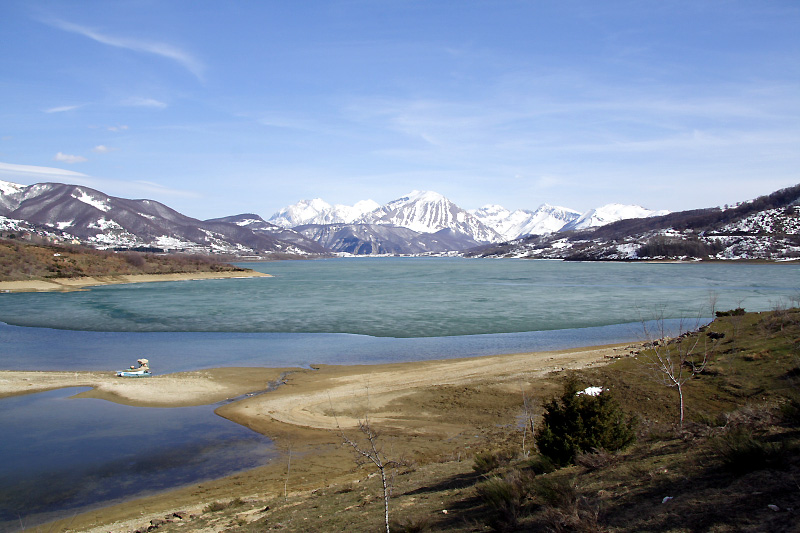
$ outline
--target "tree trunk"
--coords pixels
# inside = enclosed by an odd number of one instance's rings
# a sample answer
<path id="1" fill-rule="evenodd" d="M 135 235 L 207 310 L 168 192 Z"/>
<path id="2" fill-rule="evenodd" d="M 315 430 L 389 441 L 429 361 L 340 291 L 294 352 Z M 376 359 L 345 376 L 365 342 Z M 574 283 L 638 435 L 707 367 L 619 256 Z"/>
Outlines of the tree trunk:
<path id="1" fill-rule="evenodd" d="M 380 470 L 383 487 L 384 501 L 384 509 L 385 521 L 386 533 L 390 533 L 389 514 L 389 495 L 387 483 L 385 473 L 385 468 L 381 466 Z"/>

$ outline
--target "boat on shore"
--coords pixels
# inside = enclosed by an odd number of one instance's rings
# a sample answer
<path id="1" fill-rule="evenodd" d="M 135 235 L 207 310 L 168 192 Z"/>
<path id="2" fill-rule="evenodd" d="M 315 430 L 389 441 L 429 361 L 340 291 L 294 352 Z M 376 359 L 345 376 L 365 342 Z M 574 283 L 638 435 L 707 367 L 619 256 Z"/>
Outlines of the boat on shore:
<path id="1" fill-rule="evenodd" d="M 116 377 L 150 377 L 152 373 L 148 370 L 122 370 L 116 372 Z"/>
<path id="2" fill-rule="evenodd" d="M 143 358 L 137 360 L 139 367 L 132 366 L 126 370 L 121 370 L 116 372 L 116 377 L 151 377 L 151 372 L 149 366 L 149 360 Z"/>

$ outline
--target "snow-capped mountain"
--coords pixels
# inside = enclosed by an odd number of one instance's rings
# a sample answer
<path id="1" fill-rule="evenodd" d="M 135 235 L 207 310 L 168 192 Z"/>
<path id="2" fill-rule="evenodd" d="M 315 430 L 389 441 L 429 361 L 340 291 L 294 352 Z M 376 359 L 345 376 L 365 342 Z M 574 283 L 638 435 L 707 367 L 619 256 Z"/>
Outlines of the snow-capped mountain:
<path id="1" fill-rule="evenodd" d="M 318 253 L 323 253 L 327 251 L 323 246 L 313 240 L 309 239 L 300 233 L 292 229 L 279 226 L 263 220 L 259 215 L 253 214 L 241 214 L 232 216 L 206 220 L 205 223 L 231 223 L 243 228 L 245 228 L 257 234 L 265 235 L 278 240 L 294 244 L 300 248 Z"/>
<path id="2" fill-rule="evenodd" d="M 340 204 L 332 205 L 319 198 L 309 200 L 303 200 L 279 211 L 270 217 L 269 222 L 285 228 L 292 228 L 300 225 L 315 224 L 348 224 L 356 221 L 364 214 L 379 208 L 380 204 L 371 200 L 358 201 L 354 206 L 349 206 Z"/>
<path id="3" fill-rule="evenodd" d="M 593 227 L 600 227 L 621 220 L 640 218 L 646 218 L 665 215 L 670 212 L 665 210 L 657 211 L 653 211 L 637 205 L 627 205 L 615 203 L 611 203 L 588 211 L 569 223 L 562 227 L 560 231 L 581 230 Z"/>
<path id="4" fill-rule="evenodd" d="M 304 254 L 325 252 L 322 247 L 299 236 L 297 240 L 285 241 L 262 232 L 255 232 L 238 224 L 219 221 L 202 221 L 188 217 L 158 202 L 150 200 L 130 200 L 111 196 L 87 187 L 54 183 L 41 183 L 28 186 L 10 186 L 5 181 L 0 196 L 0 216 L 4 217 L 0 229 L 4 231 L 24 231 L 45 237 L 79 241 L 100 248 L 153 248 L 210 253 L 249 254 L 263 252 L 299 253 Z"/>
<path id="5" fill-rule="evenodd" d="M 4 214 L 4 212 L 8 212 L 14 204 L 15 205 L 18 201 L 18 197 L 25 188 L 24 186 L 9 182 L 0 180 L 0 215 Z"/>
<path id="6" fill-rule="evenodd" d="M 463 234 L 450 229 L 444 229 L 434 233 L 422 233 L 406 228 L 383 224 L 326 224 L 324 225 L 305 225 L 294 228 L 299 232 L 330 250 L 337 252 L 355 255 L 409 254 L 438 253 L 463 250 L 475 247 L 480 244 Z"/>
<path id="7" fill-rule="evenodd" d="M 486 243 L 507 241 L 530 235 L 543 235 L 561 231 L 585 229 L 589 227 L 596 227 L 626 218 L 638 218 L 665 214 L 667 211 L 651 211 L 638 206 L 611 204 L 583 213 L 568 208 L 543 204 L 533 211 L 521 209 L 512 212 L 497 204 L 490 204 L 476 210 L 466 211 L 439 193 L 415 190 L 405 196 L 381 206 L 370 200 L 359 202 L 354 206 L 332 205 L 321 199 L 304 200 L 280 210 L 268 219 L 271 223 L 288 228 L 304 225 L 345 224 L 391 225 L 410 229 L 419 233 L 434 233 L 446 228 L 459 232 L 478 242 Z"/>
<path id="8" fill-rule="evenodd" d="M 534 211 L 520 209 L 512 212 L 496 204 L 491 204 L 470 212 L 479 218 L 482 222 L 496 231 L 506 240 L 511 240 L 527 235 L 541 235 L 556 232 L 566 225 L 579 217 L 580 213 L 571 209 L 543 204 Z"/>
<path id="9" fill-rule="evenodd" d="M 603 220 L 605 224 L 569 232 L 527 237 L 466 252 L 465 256 L 581 260 L 699 260 L 703 259 L 726 260 L 749 259 L 784 260 L 800 258 L 800 184 L 739 204 L 734 208 L 711 208 L 652 215 L 638 218 L 627 217 L 616 221 Z M 622 212 L 629 216 L 630 211 L 614 206 L 611 210 L 612 214 Z M 589 211 L 584 220 L 590 220 L 595 212 Z M 645 212 L 639 208 L 632 214 L 641 214 Z"/>
<path id="10" fill-rule="evenodd" d="M 502 239 L 498 233 L 484 224 L 476 217 L 458 206 L 440 194 L 429 191 L 413 191 L 407 195 L 392 201 L 381 207 L 362 216 L 357 222 L 369 224 L 385 224 L 408 228 L 421 233 L 434 233 L 444 229 L 451 229 L 468 236 L 478 242 L 496 242 Z"/>

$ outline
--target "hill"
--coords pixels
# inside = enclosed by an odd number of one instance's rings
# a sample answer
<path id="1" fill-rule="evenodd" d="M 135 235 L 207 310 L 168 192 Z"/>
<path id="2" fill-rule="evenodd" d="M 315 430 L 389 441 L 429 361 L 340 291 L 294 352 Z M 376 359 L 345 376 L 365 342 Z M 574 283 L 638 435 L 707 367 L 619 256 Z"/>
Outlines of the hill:
<path id="1" fill-rule="evenodd" d="M 621 220 L 592 229 L 524 238 L 505 243 L 477 248 L 466 253 L 469 257 L 507 257 L 582 260 L 622 260 L 763 259 L 767 260 L 796 259 L 800 254 L 800 184 L 745 202 L 735 207 L 713 208 L 676 212 L 661 216 Z"/>
<path id="2" fill-rule="evenodd" d="M 193 254 L 176 254 L 166 255 L 138 252 L 124 252 L 102 251 L 80 246 L 42 245 L 31 244 L 15 239 L 0 239 L 0 281 L 12 281 L 99 276 L 209 272 L 245 272 L 245 270 L 222 262 L 217 258 Z"/>

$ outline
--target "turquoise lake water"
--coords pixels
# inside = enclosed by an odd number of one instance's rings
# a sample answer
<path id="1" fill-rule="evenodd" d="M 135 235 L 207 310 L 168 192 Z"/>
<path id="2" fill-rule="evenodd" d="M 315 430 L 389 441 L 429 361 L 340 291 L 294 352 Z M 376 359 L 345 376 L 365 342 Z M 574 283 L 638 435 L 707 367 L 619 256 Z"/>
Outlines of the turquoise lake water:
<path id="1" fill-rule="evenodd" d="M 689 264 L 577 263 L 551 261 L 396 258 L 368 258 L 245 264 L 251 268 L 275 275 L 271 278 L 158 283 L 98 287 L 89 291 L 60 294 L 5 294 L 0 302 L 0 321 L 14 325 L 114 332 L 226 332 L 347 333 L 380 337 L 433 337 L 567 329 L 635 322 L 662 312 L 668 318 L 708 316 L 709 293 L 715 293 L 719 310 L 741 305 L 750 310 L 765 310 L 794 296 L 800 286 L 800 267 L 786 264 Z"/>
<path id="2" fill-rule="evenodd" d="M 698 317 L 711 317 L 711 299 L 719 311 L 740 306 L 755 312 L 795 302 L 800 288 L 800 267 L 793 264 L 659 264 L 407 258 L 358 258 L 329 260 L 249 263 L 243 265 L 275 276 L 271 278 L 193 281 L 107 286 L 74 293 L 0 294 L 0 369 L 61 370 L 113 370 L 126 367 L 142 356 L 149 358 L 156 374 L 221 366 L 307 366 L 314 363 L 363 364 L 523 352 L 642 340 L 640 320 L 661 317 L 692 325 Z M 7 494 L 24 494 L 25 498 L 0 498 L 0 531 L 12 531 L 143 492 L 146 487 L 165 489 L 264 463 L 272 454 L 268 440 L 213 415 L 213 405 L 189 410 L 127 408 L 98 400 L 66 398 L 72 393 L 58 391 L 0 400 L 0 423 L 5 429 L 0 451 L 19 454 L 13 462 L 0 463 L 0 483 Z M 131 430 L 125 419 L 138 416 L 146 412 L 155 449 L 136 451 L 120 445 Z M 170 459 L 167 474 L 134 468 L 154 455 Z M 75 451 L 83 448 L 103 451 L 75 461 Z M 66 495 L 61 488 L 78 479 L 81 490 Z M 49 457 L 53 468 L 33 468 L 38 457 Z M 54 424 L 48 413 L 59 413 L 58 432 L 47 429 Z M 117 472 L 105 486 L 98 483 L 108 472 Z M 239 450 L 236 458 L 225 452 L 226 448 Z M 77 413 L 91 412 L 89 422 Z M 202 448 L 202 454 L 182 452 Z"/>

